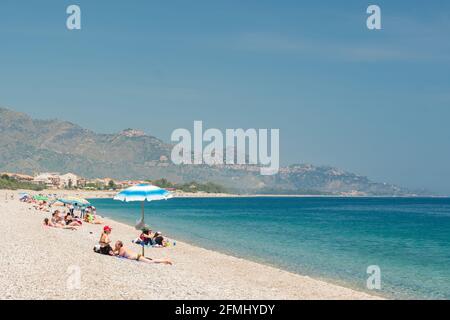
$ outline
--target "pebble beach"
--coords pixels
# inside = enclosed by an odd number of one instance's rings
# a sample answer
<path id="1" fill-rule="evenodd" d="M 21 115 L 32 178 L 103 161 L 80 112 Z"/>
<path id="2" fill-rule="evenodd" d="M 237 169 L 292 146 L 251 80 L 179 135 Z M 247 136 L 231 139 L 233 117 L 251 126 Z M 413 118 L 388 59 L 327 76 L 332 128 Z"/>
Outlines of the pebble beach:
<path id="1" fill-rule="evenodd" d="M 100 299 L 104 300 L 117 299 L 238 299 L 246 300 L 263 299 L 295 300 L 300 299 L 380 299 L 375 296 L 304 276 L 201 248 L 177 241 L 175 246 L 164 248 L 151 248 L 146 250 L 146 256 L 152 258 L 169 258 L 173 262 L 173 266 L 150 264 L 101 255 L 93 252 L 93 247 L 98 241 L 103 225 L 95 225 L 85 224 L 76 231 L 44 227 L 42 221 L 51 214 L 35 210 L 30 204 L 19 202 L 17 192 L 0 191 L 0 232 L 2 236 L 2 258 L 0 262 L 0 299 Z M 133 227 L 107 219 L 102 220 L 113 229 L 111 236 L 112 241 L 122 240 L 126 246 L 135 251 L 139 251 L 139 247 L 130 243 L 138 234 Z M 9 197 L 14 193 L 14 201 Z"/>

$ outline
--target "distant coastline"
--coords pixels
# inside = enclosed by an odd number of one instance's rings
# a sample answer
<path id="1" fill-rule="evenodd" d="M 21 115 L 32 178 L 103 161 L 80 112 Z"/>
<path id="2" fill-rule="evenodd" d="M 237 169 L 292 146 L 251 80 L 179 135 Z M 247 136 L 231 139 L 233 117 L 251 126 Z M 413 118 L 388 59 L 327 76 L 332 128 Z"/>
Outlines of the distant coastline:
<path id="1" fill-rule="evenodd" d="M 173 192 L 174 198 L 449 198 L 449 196 L 375 196 L 369 195 L 365 196 L 347 195 L 308 195 L 286 194 L 243 194 L 221 193 L 208 193 L 200 192 L 194 193 L 175 191 Z M 2 191 L 6 193 L 15 194 L 18 192 L 28 193 L 32 195 L 42 194 L 46 195 L 51 194 L 55 194 L 59 197 L 70 196 L 75 196 L 90 199 L 101 199 L 112 198 L 120 191 L 101 191 L 79 190 L 63 190 L 45 189 L 40 191 L 20 190 L 10 190 L 0 189 Z"/>

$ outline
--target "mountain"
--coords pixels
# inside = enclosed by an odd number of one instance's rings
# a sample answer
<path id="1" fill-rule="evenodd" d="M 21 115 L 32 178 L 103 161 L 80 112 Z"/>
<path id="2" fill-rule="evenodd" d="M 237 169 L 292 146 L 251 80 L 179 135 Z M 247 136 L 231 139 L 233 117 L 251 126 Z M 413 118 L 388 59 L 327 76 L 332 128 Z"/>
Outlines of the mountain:
<path id="1" fill-rule="evenodd" d="M 330 167 L 307 165 L 297 165 L 281 168 L 279 174 L 272 176 L 261 176 L 256 166 L 239 166 L 175 165 L 169 162 L 172 146 L 155 137 L 147 135 L 142 131 L 130 129 L 114 134 L 99 134 L 69 122 L 56 120 L 36 120 L 25 114 L 0 108 L 0 171 L 15 172 L 30 174 L 47 171 L 54 172 L 73 172 L 86 178 L 109 177 L 120 179 L 158 179 L 163 177 L 171 181 L 180 183 L 194 181 L 205 182 L 209 181 L 221 184 L 231 191 L 249 193 L 320 194 L 393 195 L 410 195 L 411 191 L 389 184 L 372 182 L 368 178 Z"/>

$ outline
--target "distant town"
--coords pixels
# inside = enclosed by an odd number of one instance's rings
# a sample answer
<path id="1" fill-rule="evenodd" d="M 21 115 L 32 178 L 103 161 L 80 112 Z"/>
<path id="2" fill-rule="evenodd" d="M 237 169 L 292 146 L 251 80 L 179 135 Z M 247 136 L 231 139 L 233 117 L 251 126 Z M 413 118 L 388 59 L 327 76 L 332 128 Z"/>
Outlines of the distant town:
<path id="1" fill-rule="evenodd" d="M 123 189 L 140 184 L 151 183 L 170 191 L 196 192 L 217 193 L 228 193 L 225 188 L 217 184 L 209 182 L 205 183 L 199 183 L 194 181 L 187 183 L 179 184 L 173 183 L 163 178 L 156 180 L 119 180 L 111 178 L 105 178 L 87 179 L 72 173 L 61 174 L 56 172 L 50 172 L 40 173 L 33 176 L 20 173 L 0 172 L 0 189 L 20 189 L 43 190 L 45 189 L 52 190 L 77 189 L 82 190 L 116 190 Z"/>
<path id="2" fill-rule="evenodd" d="M 83 189 L 93 189 L 91 190 L 105 189 L 109 187 L 112 189 L 124 188 L 142 183 L 145 181 L 132 180 L 134 181 L 120 181 L 110 178 L 86 179 L 75 174 L 71 173 L 62 174 L 53 172 L 40 173 L 34 176 L 24 174 L 3 172 L 0 175 L 4 177 L 7 176 L 19 182 L 29 183 L 49 189 L 70 189 L 74 188 Z"/>

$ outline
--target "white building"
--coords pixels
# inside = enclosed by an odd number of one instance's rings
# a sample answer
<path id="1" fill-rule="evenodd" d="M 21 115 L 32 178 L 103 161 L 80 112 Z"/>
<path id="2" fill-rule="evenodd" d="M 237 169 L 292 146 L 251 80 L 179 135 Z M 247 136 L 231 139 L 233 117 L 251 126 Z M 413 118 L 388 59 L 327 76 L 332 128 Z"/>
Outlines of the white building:
<path id="1" fill-rule="evenodd" d="M 72 173 L 69 173 L 62 175 L 58 173 L 42 173 L 33 178 L 33 182 L 37 184 L 41 184 L 46 186 L 48 188 L 68 188 L 80 186 L 84 185 L 86 180 Z"/>
<path id="2" fill-rule="evenodd" d="M 33 182 L 37 184 L 40 184 L 44 185 L 49 188 L 58 188 L 60 185 L 60 178 L 58 173 L 42 173 L 34 177 Z"/>
<path id="3" fill-rule="evenodd" d="M 68 174 L 62 175 L 60 177 L 60 183 L 59 187 L 65 188 L 69 188 L 78 186 L 80 178 L 76 175 L 71 173 L 66 173 Z"/>

